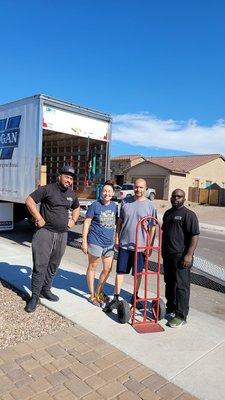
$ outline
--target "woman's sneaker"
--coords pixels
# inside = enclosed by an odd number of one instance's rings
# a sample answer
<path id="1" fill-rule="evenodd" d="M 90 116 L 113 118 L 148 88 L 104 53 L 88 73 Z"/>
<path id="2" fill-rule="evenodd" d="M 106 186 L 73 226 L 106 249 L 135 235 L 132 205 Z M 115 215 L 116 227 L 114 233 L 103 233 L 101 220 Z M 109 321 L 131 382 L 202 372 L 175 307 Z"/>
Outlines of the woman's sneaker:
<path id="1" fill-rule="evenodd" d="M 96 299 L 97 298 L 103 308 L 107 303 L 108 303 L 110 299 L 109 298 L 104 292 L 100 292 L 99 294 L 95 294 Z"/>
<path id="2" fill-rule="evenodd" d="M 88 299 L 89 302 L 95 306 L 100 307 L 101 307 L 101 305 L 99 301 L 96 297 L 97 296 L 92 297 L 94 296 L 90 296 Z"/>

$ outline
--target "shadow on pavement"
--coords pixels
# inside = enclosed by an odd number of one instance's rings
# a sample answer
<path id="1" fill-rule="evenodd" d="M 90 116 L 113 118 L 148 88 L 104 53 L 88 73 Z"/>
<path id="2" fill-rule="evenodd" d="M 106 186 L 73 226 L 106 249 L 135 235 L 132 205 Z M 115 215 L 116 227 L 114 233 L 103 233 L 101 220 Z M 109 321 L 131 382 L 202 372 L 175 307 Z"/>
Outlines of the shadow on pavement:
<path id="1" fill-rule="evenodd" d="M 70 293 L 83 298 L 87 299 L 88 292 L 85 274 L 80 274 L 74 271 L 70 271 L 59 268 L 53 282 L 52 288 L 62 289 Z M 9 283 L 23 293 L 25 292 L 28 297 L 28 291 L 31 287 L 31 279 L 32 271 L 31 267 L 20 265 L 11 264 L 4 262 L 0 262 L 0 272 L 1 280 Z M 104 289 L 105 293 L 108 295 L 113 295 L 114 285 L 106 283 Z M 129 301 L 131 294 L 125 290 L 121 290 L 121 295 L 125 300 Z M 97 278 L 95 282 L 97 285 Z"/>
<path id="2" fill-rule="evenodd" d="M 23 221 L 14 225 L 14 229 L 10 231 L 2 231 L 0 234 L 1 237 L 11 240 L 21 245 L 27 247 L 31 247 L 27 243 L 23 243 L 26 242 L 31 243 L 34 230 L 26 220 Z"/>

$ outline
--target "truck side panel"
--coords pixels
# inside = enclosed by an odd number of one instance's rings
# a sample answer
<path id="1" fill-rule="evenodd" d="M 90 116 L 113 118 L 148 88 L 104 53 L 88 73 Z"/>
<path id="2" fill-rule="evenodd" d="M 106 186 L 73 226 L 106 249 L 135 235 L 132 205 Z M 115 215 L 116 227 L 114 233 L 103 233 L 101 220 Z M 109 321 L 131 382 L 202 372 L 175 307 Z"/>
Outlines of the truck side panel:
<path id="1" fill-rule="evenodd" d="M 37 183 L 37 172 L 40 146 L 39 111 L 39 99 L 29 98 L 24 101 L 17 101 L 0 107 L 0 200 L 18 203 L 23 203 L 28 194 L 34 190 Z"/>

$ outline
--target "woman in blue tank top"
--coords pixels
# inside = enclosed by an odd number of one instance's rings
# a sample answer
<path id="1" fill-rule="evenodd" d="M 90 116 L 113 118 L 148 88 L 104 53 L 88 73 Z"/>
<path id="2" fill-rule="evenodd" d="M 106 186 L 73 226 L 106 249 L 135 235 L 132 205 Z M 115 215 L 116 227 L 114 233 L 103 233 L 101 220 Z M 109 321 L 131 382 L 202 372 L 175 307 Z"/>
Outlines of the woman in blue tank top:
<path id="1" fill-rule="evenodd" d="M 111 200 L 114 193 L 114 187 L 111 181 L 107 181 L 104 185 L 102 191 L 101 200 L 98 200 L 92 203 L 87 212 L 83 227 L 82 238 L 82 251 L 86 254 L 88 254 L 88 264 L 86 276 L 87 278 L 87 282 L 90 294 L 89 301 L 96 306 L 104 306 L 108 299 L 103 290 L 104 285 L 107 280 L 112 268 L 112 265 L 114 253 L 114 244 L 115 230 L 117 207 L 115 203 Z M 96 289 L 94 287 L 95 271 L 101 259 L 103 266 Z"/>

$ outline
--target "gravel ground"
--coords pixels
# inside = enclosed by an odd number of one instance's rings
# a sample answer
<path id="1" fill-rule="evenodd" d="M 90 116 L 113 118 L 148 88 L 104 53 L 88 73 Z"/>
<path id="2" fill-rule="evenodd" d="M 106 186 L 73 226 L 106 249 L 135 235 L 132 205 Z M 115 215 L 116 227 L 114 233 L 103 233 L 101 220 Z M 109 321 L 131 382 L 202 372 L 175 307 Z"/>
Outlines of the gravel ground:
<path id="1" fill-rule="evenodd" d="M 0 349 L 3 349 L 9 346 L 12 346 L 20 342 L 40 337 L 46 334 L 50 334 L 74 325 L 72 322 L 62 317 L 43 306 L 39 305 L 35 313 L 28 314 L 24 310 L 25 304 L 26 304 L 24 295 L 6 283 L 2 281 L 0 283 L 0 302 L 1 306 L 0 321 Z"/>

